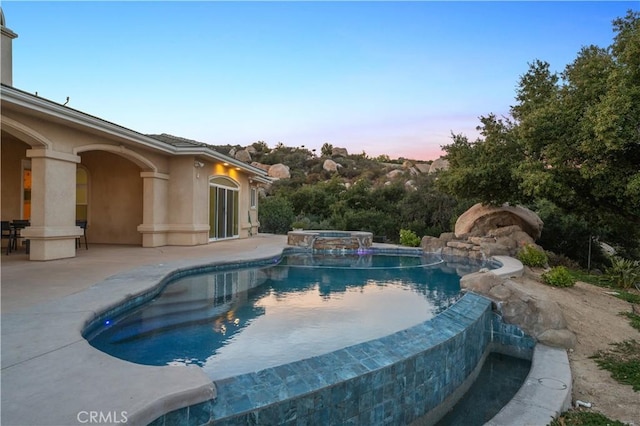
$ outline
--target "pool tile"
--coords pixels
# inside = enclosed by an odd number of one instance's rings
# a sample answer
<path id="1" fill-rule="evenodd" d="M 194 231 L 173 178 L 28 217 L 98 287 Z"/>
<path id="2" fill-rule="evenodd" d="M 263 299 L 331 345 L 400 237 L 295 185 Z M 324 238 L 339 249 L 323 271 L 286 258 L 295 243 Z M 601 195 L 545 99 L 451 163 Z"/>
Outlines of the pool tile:
<path id="1" fill-rule="evenodd" d="M 268 424 L 273 420 L 279 424 L 347 424 L 357 421 L 361 424 L 408 423 L 443 401 L 447 393 L 458 385 L 483 355 L 485 346 L 489 345 L 491 336 L 503 335 L 502 340 L 514 339 L 519 340 L 518 344 L 529 344 L 527 337 L 520 337 L 521 330 L 511 330 L 504 326 L 490 309 L 490 302 L 467 294 L 450 313 L 446 311 L 429 321 L 393 336 L 368 342 L 278 368 L 267 369 L 250 376 L 224 382 L 218 389 L 219 400 L 212 407 L 217 425 L 226 423 L 223 418 L 235 419 L 231 424 L 247 423 Z M 242 391 L 249 395 L 255 411 L 253 417 L 247 415 L 233 416 L 233 412 L 247 407 L 247 400 L 240 395 Z M 255 406 L 269 400 L 270 395 L 275 403 L 259 408 Z M 442 371 L 438 365 L 450 366 Z M 250 390 L 245 386 L 254 383 Z"/>

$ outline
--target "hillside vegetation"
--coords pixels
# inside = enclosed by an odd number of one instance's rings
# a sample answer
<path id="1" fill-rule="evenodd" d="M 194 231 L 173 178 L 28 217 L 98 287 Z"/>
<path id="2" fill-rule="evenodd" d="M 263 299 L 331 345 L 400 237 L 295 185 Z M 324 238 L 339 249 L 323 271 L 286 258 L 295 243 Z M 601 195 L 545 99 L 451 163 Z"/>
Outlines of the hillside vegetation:
<path id="1" fill-rule="evenodd" d="M 611 244 L 622 258 L 639 259 L 640 253 L 640 12 L 629 11 L 626 16 L 613 21 L 614 39 L 609 47 L 585 46 L 579 51 L 575 60 L 560 73 L 551 73 L 549 63 L 534 59 L 516 87 L 515 103 L 507 118 L 489 114 L 480 118 L 480 137 L 472 142 L 463 134 L 452 134 L 452 143 L 443 147 L 451 167 L 436 173 L 415 173 L 409 163 L 390 165 L 387 156 L 372 159 L 363 154 L 331 158 L 327 143 L 320 154 L 302 148 L 289 148 L 282 145 L 270 150 L 262 141 L 254 144 L 258 161 L 266 164 L 283 163 L 290 167 L 291 178 L 278 180 L 266 192 L 260 207 L 261 232 L 283 233 L 292 228 L 358 230 L 370 231 L 398 243 L 400 229 L 411 230 L 420 236 L 452 231 L 457 216 L 477 202 L 500 205 L 506 203 L 523 205 L 538 213 L 544 223 L 543 233 L 538 243 L 555 254 L 559 263 L 575 261 L 586 267 L 588 263 L 606 265 L 609 261 L 600 253 L 598 241 Z M 329 157 L 341 165 L 335 173 L 323 170 L 323 161 Z M 401 168 L 393 176 L 388 173 L 394 166 Z"/>

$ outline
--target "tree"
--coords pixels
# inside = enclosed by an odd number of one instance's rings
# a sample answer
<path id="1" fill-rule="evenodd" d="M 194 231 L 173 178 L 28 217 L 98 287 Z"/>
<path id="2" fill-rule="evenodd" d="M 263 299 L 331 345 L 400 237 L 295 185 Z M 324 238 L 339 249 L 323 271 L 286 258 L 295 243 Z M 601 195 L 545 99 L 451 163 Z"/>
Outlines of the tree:
<path id="1" fill-rule="evenodd" d="M 626 16 L 613 22 L 615 37 L 612 45 L 605 49 L 594 46 L 583 47 L 573 62 L 559 75 L 551 72 L 548 63 L 538 60 L 530 64 L 528 70 L 520 79 L 516 94 L 516 103 L 510 110 L 511 118 L 498 119 L 492 115 L 481 117 L 481 138 L 471 144 L 463 135 L 454 135 L 452 144 L 443 147 L 451 168 L 442 174 L 440 187 L 453 194 L 492 204 L 508 202 L 531 204 L 542 199 L 548 201 L 604 237 L 630 250 L 638 249 L 640 237 L 640 12 L 629 11 Z"/>
<path id="2" fill-rule="evenodd" d="M 322 156 L 331 157 L 333 148 L 333 145 L 332 145 L 328 143 L 324 143 L 321 148 L 321 154 Z"/>

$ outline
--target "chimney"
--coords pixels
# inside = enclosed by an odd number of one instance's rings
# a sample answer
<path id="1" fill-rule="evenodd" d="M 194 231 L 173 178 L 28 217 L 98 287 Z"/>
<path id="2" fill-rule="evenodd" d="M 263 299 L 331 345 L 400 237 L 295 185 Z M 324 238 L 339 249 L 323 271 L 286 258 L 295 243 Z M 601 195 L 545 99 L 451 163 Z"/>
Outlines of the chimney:
<path id="1" fill-rule="evenodd" d="M 19 36 L 5 26 L 5 18 L 1 6 L 0 8 L 0 26 L 1 34 L 0 55 L 1 83 L 6 85 L 13 86 L 12 77 L 12 40 Z"/>

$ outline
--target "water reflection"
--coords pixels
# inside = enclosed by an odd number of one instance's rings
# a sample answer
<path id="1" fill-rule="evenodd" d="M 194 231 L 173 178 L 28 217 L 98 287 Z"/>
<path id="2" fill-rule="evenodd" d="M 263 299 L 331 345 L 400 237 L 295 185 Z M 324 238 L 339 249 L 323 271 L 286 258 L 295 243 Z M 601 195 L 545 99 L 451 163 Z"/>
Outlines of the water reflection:
<path id="1" fill-rule="evenodd" d="M 324 353 L 350 345 L 384 336 L 422 322 L 450 306 L 459 296 L 459 276 L 451 271 L 451 266 L 425 256 L 386 256 L 368 254 L 359 256 L 287 256 L 278 265 L 224 271 L 186 277 L 172 283 L 154 300 L 117 319 L 89 340 L 92 345 L 117 357 L 141 364 L 160 365 L 199 364 L 214 379 L 256 370 Z"/>

